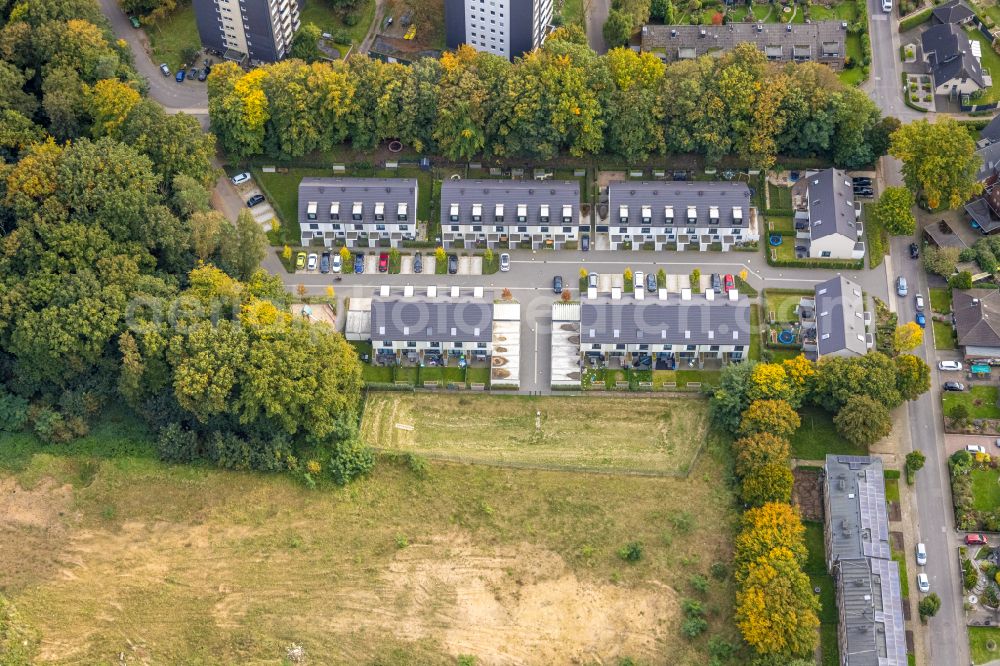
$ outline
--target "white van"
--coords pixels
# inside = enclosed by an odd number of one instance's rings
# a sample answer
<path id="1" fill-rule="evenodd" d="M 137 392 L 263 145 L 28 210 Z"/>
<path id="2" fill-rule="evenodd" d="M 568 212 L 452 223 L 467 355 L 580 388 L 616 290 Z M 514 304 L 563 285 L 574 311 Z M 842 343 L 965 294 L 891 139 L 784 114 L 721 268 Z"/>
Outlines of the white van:
<path id="1" fill-rule="evenodd" d="M 882 0 L 882 8 L 883 12 L 887 13 L 891 12 L 892 8 L 892 0 Z"/>

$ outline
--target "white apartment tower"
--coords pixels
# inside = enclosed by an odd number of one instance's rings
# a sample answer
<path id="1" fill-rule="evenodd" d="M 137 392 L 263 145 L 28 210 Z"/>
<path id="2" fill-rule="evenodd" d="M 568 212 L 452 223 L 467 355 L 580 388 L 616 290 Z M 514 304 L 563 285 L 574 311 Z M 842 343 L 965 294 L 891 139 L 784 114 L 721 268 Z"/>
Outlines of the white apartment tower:
<path id="1" fill-rule="evenodd" d="M 468 44 L 479 50 L 512 59 L 538 48 L 543 42 L 553 15 L 553 0 L 445 0 L 446 37 L 448 48 L 456 48 L 462 44 Z"/>

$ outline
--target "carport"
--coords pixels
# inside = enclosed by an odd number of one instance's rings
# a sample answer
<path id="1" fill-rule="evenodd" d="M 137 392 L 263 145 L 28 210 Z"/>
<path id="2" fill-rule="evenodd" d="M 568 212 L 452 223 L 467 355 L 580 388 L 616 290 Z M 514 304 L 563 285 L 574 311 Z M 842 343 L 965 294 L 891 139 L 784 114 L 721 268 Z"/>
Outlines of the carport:
<path id="1" fill-rule="evenodd" d="M 551 361 L 551 387 L 579 387 L 581 375 L 580 366 L 580 303 L 554 303 L 552 308 Z"/>

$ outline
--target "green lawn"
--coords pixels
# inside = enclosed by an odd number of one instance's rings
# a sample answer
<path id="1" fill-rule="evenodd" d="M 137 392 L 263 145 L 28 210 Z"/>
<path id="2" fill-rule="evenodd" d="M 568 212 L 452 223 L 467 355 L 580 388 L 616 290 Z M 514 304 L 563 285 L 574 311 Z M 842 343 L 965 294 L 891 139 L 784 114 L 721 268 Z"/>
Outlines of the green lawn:
<path id="1" fill-rule="evenodd" d="M 886 478 L 885 481 L 885 496 L 887 501 L 900 502 L 899 479 L 897 478 L 892 479 Z"/>
<path id="2" fill-rule="evenodd" d="M 957 392 L 945 392 L 942 397 L 943 409 L 946 414 L 950 413 L 950 409 L 954 404 L 963 403 L 968 409 L 971 418 L 1000 418 L 1000 409 L 997 405 L 998 395 L 998 386 L 978 385 L 967 391 Z"/>
<path id="3" fill-rule="evenodd" d="M 838 434 L 833 424 L 832 416 L 820 408 L 809 406 L 799 410 L 802 424 L 791 439 L 792 457 L 807 460 L 824 460 L 827 453 L 850 455 L 867 455 L 867 448 L 853 445 Z"/>
<path id="4" fill-rule="evenodd" d="M 393 376 L 393 368 L 390 366 L 376 366 L 369 363 L 362 363 L 362 376 L 365 383 L 391 383 L 394 381 Z"/>
<path id="5" fill-rule="evenodd" d="M 193 5 L 189 4 L 180 7 L 173 13 L 158 23 L 144 26 L 152 51 L 152 60 L 157 64 L 164 62 L 170 67 L 171 71 L 176 71 L 182 64 L 189 65 L 193 63 L 182 63 L 181 53 L 185 48 L 190 47 L 201 50 L 201 43 L 197 28 Z"/>
<path id="6" fill-rule="evenodd" d="M 770 202 L 770 209 L 792 210 L 791 188 L 787 187 L 781 187 L 777 186 L 772 183 L 767 184 Z"/>
<path id="7" fill-rule="evenodd" d="M 975 469 L 970 474 L 972 484 L 974 508 L 979 511 L 991 512 L 1000 507 L 1000 474 L 997 470 L 989 469 L 985 470 Z"/>
<path id="8" fill-rule="evenodd" d="M 936 312 L 944 314 L 951 312 L 951 296 L 950 289 L 946 288 L 931 288 L 929 291 L 929 297 L 931 308 Z"/>
<path id="9" fill-rule="evenodd" d="M 772 349 L 771 352 L 773 362 L 780 362 L 785 360 L 789 360 L 798 356 L 802 353 L 800 349 Z"/>
<path id="10" fill-rule="evenodd" d="M 787 292 L 781 291 L 769 290 L 765 292 L 766 302 L 765 308 L 769 317 L 771 312 L 775 312 L 775 320 L 778 322 L 794 322 L 799 320 L 795 310 L 799 303 L 801 298 L 805 296 L 810 297 L 813 295 L 813 291 L 803 291 Z"/>
<path id="11" fill-rule="evenodd" d="M 327 0 L 308 0 L 300 14 L 301 24 L 314 23 L 324 32 L 346 31 L 354 44 L 360 43 L 366 36 L 375 14 L 375 0 L 359 0 L 356 11 L 359 19 L 355 26 L 347 26 L 342 19 L 343 15 L 334 8 L 334 4 Z"/>
<path id="12" fill-rule="evenodd" d="M 973 663 L 977 665 L 986 663 L 1000 658 L 1000 650 L 996 649 L 990 651 L 987 647 L 987 643 L 991 641 L 996 645 L 1000 645 L 1000 627 L 968 627 L 970 649 Z"/>
<path id="13" fill-rule="evenodd" d="M 777 233 L 785 232 L 788 236 L 794 236 L 795 232 L 794 227 L 794 218 L 791 216 L 766 216 L 769 223 L 769 231 Z"/>
<path id="14" fill-rule="evenodd" d="M 966 30 L 968 36 L 970 40 L 979 41 L 982 51 L 981 63 L 984 70 L 988 70 L 989 74 L 995 77 L 1000 76 L 1000 55 L 995 52 L 990 42 L 982 34 L 978 29 L 972 28 Z M 983 104 L 993 102 L 1000 101 L 1000 85 L 994 85 L 983 92 L 982 96 L 974 99 L 972 103 Z"/>
<path id="15" fill-rule="evenodd" d="M 441 393 L 433 395 L 390 392 L 369 392 L 361 428 L 361 440 L 377 449 L 421 454 L 428 457 L 489 465 L 508 465 L 550 469 L 566 469 L 596 471 L 628 471 L 670 475 L 686 473 L 708 433 L 708 403 L 701 397 L 676 398 L 627 396 L 612 398 L 557 396 L 541 397 L 505 395 Z M 629 419 L 617 418 L 624 413 L 630 413 Z"/>
<path id="16" fill-rule="evenodd" d="M 850 68 L 846 68 L 837 73 L 840 80 L 847 85 L 854 86 L 858 85 L 865 80 L 864 71 L 861 65 L 863 57 L 863 51 L 862 47 L 861 36 L 857 34 L 848 34 L 846 38 L 846 54 L 856 66 Z"/>
<path id="17" fill-rule="evenodd" d="M 820 632 L 822 657 L 821 666 L 839 666 L 839 650 L 837 642 L 837 633 L 838 617 L 836 603 L 834 578 L 827 572 L 825 561 L 824 529 L 823 522 L 803 521 L 805 528 L 805 538 L 808 554 L 804 570 L 809 576 L 813 587 L 819 587 L 821 591 L 819 597 L 821 608 L 819 616 L 821 623 Z"/>
<path id="18" fill-rule="evenodd" d="M 942 350 L 953 350 L 957 348 L 957 341 L 954 329 L 950 323 L 933 320 L 932 323 L 935 347 L 935 349 Z"/>

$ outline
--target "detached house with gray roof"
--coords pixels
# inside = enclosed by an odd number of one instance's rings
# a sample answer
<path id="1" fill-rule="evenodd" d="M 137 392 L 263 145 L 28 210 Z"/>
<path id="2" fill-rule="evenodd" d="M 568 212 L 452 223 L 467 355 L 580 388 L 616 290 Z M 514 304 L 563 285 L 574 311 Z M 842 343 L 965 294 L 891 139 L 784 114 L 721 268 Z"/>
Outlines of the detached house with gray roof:
<path id="1" fill-rule="evenodd" d="M 606 226 L 612 250 L 627 249 L 639 250 L 645 247 L 656 250 L 708 250 L 713 248 L 728 251 L 733 247 L 759 241 L 757 210 L 752 206 L 748 185 L 737 182 L 629 182 L 610 182 L 608 193 L 608 217 Z M 599 223 L 598 232 L 604 226 Z"/>
<path id="2" fill-rule="evenodd" d="M 826 520 L 824 525 L 827 566 L 835 581 L 840 657 L 842 666 L 903 666 L 907 665 L 905 630 L 899 566 L 891 557 L 889 528 L 882 461 L 878 457 L 826 455 L 825 467 L 824 504 Z"/>
<path id="3" fill-rule="evenodd" d="M 874 346 L 874 337 L 868 330 L 872 320 L 871 312 L 865 312 L 863 294 L 860 285 L 842 276 L 838 276 L 814 286 L 814 298 L 802 298 L 798 307 L 798 312 L 802 326 L 802 345 L 805 356 L 814 361 L 827 356 L 861 356 Z"/>
<path id="4" fill-rule="evenodd" d="M 955 95 L 970 94 L 987 87 L 991 84 L 984 72 L 981 63 L 980 43 L 976 41 L 971 42 L 962 27 L 953 23 L 942 23 L 928 28 L 921 36 L 922 54 L 932 78 L 935 94 L 940 95 Z"/>
<path id="5" fill-rule="evenodd" d="M 859 220 L 861 207 L 854 201 L 853 188 L 850 178 L 841 170 L 831 168 L 823 171 L 809 173 L 806 177 L 799 180 L 792 189 L 793 206 L 795 210 L 796 243 L 806 245 L 810 258 L 861 259 L 865 256 L 865 245 L 863 241 L 863 226 Z"/>
<path id="6" fill-rule="evenodd" d="M 579 181 L 449 180 L 442 182 L 441 195 L 441 226 L 443 247 L 452 247 L 462 242 L 466 248 L 478 243 L 492 248 L 513 249 L 521 246 L 532 249 L 552 248 L 557 249 L 575 245 L 579 238 L 581 227 L 589 228 L 589 221 L 582 220 L 580 214 L 580 186 Z"/>
<path id="7" fill-rule="evenodd" d="M 953 310 L 958 344 L 962 349 L 964 356 L 967 360 L 979 360 L 1000 359 L 1000 292 L 996 289 L 953 290 Z"/>
<path id="8" fill-rule="evenodd" d="M 667 63 L 708 55 L 720 55 L 735 48 L 737 44 L 748 42 L 756 45 L 768 60 L 776 62 L 819 62 L 838 70 L 844 67 L 846 52 L 847 23 L 838 21 L 820 21 L 806 24 L 778 23 L 732 23 L 722 26 L 676 25 L 646 25 L 642 28 L 641 51 L 654 53 Z"/>
<path id="9" fill-rule="evenodd" d="M 376 247 L 385 246 L 398 247 L 402 241 L 415 239 L 418 187 L 417 179 L 383 178 L 330 178 L 306 177 L 299 184 L 298 217 L 302 245 L 309 246 L 320 240 L 326 248 L 338 243 L 350 247 Z"/>

